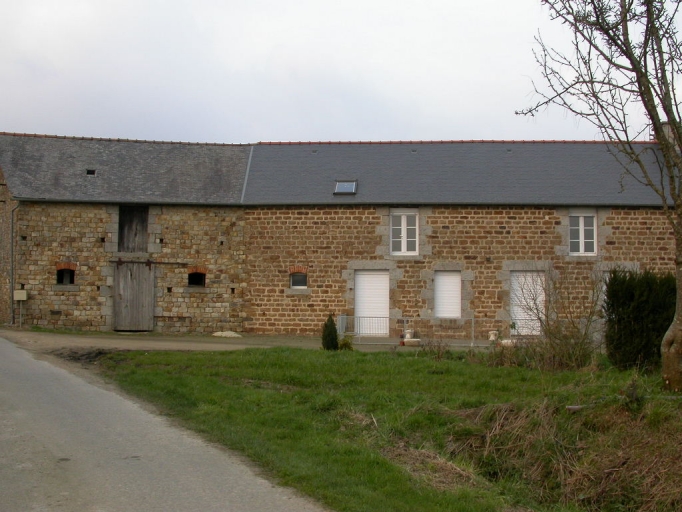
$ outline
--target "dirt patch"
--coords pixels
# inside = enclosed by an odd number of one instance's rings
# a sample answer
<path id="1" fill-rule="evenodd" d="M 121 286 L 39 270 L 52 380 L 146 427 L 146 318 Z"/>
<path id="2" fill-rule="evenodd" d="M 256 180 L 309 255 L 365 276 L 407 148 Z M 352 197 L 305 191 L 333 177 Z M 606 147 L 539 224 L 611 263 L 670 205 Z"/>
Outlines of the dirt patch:
<path id="1" fill-rule="evenodd" d="M 67 361 L 80 363 L 84 365 L 92 365 L 97 364 L 102 357 L 115 352 L 121 352 L 121 350 L 115 349 L 85 348 L 81 347 L 63 347 L 45 352 L 50 355 L 55 356 Z"/>
<path id="2" fill-rule="evenodd" d="M 166 350 L 201 351 L 225 351 L 252 348 L 285 347 L 319 349 L 320 343 L 319 337 L 262 335 L 245 335 L 239 338 L 230 338 L 191 334 L 176 336 L 157 333 L 80 332 L 38 331 L 8 327 L 0 328 L 0 336 L 30 351 L 41 353 L 48 353 L 60 348 L 114 349 L 127 350 L 162 351 Z"/>

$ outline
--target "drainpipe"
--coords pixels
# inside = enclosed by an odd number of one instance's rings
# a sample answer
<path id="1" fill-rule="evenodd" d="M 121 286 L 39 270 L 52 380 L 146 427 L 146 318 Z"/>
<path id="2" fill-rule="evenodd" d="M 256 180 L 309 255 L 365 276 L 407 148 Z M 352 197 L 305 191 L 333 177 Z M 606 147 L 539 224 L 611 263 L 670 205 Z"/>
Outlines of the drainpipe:
<path id="1" fill-rule="evenodd" d="M 473 347 L 475 344 L 475 311 L 474 314 L 472 316 L 472 325 L 471 330 L 472 328 L 471 335 L 471 346 Z"/>
<path id="2" fill-rule="evenodd" d="M 14 233 L 14 216 L 15 210 L 17 210 L 20 204 L 18 202 L 17 205 L 13 207 L 10 213 L 10 287 L 9 294 L 11 313 L 11 321 L 10 325 L 15 325 L 14 295 L 14 246 L 15 242 Z"/>

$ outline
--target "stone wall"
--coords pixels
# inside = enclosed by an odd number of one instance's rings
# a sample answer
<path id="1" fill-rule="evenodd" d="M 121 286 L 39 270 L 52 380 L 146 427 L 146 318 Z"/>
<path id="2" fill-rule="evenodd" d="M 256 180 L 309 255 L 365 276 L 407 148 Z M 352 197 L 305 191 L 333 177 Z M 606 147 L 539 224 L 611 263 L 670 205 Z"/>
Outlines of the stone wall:
<path id="1" fill-rule="evenodd" d="M 1 168 L 0 170 L 0 325 L 11 322 L 11 311 L 12 293 L 10 279 L 11 239 L 11 220 L 12 210 L 16 204 L 11 198 Z"/>
<path id="2" fill-rule="evenodd" d="M 58 204 L 22 202 L 15 214 L 15 288 L 23 288 L 30 294 L 21 311 L 23 324 L 89 330 L 115 329 L 113 285 L 117 262 L 132 260 L 154 265 L 154 329 L 164 332 L 212 332 L 229 330 L 260 333 L 319 334 L 328 313 L 355 315 L 354 279 L 356 270 L 381 269 L 390 272 L 390 316 L 406 319 L 428 336 L 461 339 L 487 339 L 487 332 L 497 330 L 507 336 L 510 322 L 510 275 L 515 270 L 540 270 L 564 285 L 572 304 L 585 299 L 592 278 L 617 265 L 658 271 L 674 269 L 674 240 L 661 210 L 638 208 L 606 208 L 597 210 L 598 255 L 571 256 L 568 251 L 568 208 L 431 206 L 419 208 L 419 255 L 399 256 L 389 254 L 390 208 L 369 206 L 265 207 L 234 207 L 150 206 L 149 211 L 147 253 L 118 253 L 118 205 Z M 462 318 L 434 320 L 434 274 L 441 270 L 460 271 L 462 283 Z M 75 267 L 75 284 L 57 284 L 57 271 Z M 9 202 L 5 198 L 0 234 L 7 238 Z M 291 286 L 291 273 L 307 275 L 307 287 Z M 0 293 L 9 298 L 8 272 L 0 272 Z M 192 273 L 206 276 L 201 285 L 189 280 Z M 402 326 L 393 321 L 390 335 L 397 336 Z M 8 260 L 7 244 L 3 244 L 0 257 Z M 9 317 L 9 299 L 3 299 L 5 315 Z"/>
<path id="3" fill-rule="evenodd" d="M 20 316 L 22 324 L 87 330 L 103 330 L 107 325 L 106 299 L 103 295 L 108 285 L 105 269 L 110 266 L 110 256 L 103 250 L 107 239 L 105 227 L 111 220 L 105 205 L 78 205 L 22 202 L 15 213 L 15 289 L 26 289 L 29 298 L 21 307 L 15 302 L 15 323 L 19 323 Z M 72 263 L 75 267 L 75 282 L 71 284 L 57 284 L 58 267 Z"/>
<path id="4" fill-rule="evenodd" d="M 638 262 L 642 269 L 649 269 L 653 271 L 674 271 L 675 263 L 675 249 L 673 232 L 662 211 L 643 208 L 621 208 L 613 210 L 605 221 L 605 225 L 610 229 L 610 236 L 605 241 L 604 260 L 611 262 Z"/>
<path id="5" fill-rule="evenodd" d="M 563 287 L 564 299 L 574 304 L 585 302 L 589 291 L 608 269 L 618 265 L 630 268 L 650 268 L 657 271 L 674 269 L 674 243 L 671 231 L 661 211 L 649 209 L 601 209 L 597 212 L 598 254 L 594 256 L 571 256 L 568 252 L 568 209 L 561 208 L 433 206 L 420 208 L 420 254 L 415 256 L 391 256 L 389 249 L 389 207 L 293 207 L 250 209 L 246 212 L 247 265 L 250 282 L 246 292 L 248 319 L 246 330 L 263 333 L 273 332 L 318 334 L 328 313 L 354 315 L 353 281 L 355 269 L 387 269 L 391 276 L 391 316 L 406 318 L 431 336 L 467 339 L 486 339 L 488 331 L 499 330 L 504 336 L 509 334 L 510 272 L 517 270 L 541 270 Z M 437 270 L 459 270 L 462 276 L 462 318 L 433 320 L 433 278 Z M 309 282 L 307 290 L 290 289 L 288 279 L 293 264 L 308 268 Z M 392 324 L 391 335 L 400 327 Z"/>
<path id="6" fill-rule="evenodd" d="M 347 306 L 348 283 L 342 275 L 350 260 L 377 260 L 383 258 L 376 251 L 381 244 L 381 235 L 376 231 L 382 220 L 374 207 L 271 207 L 246 210 L 246 260 L 249 279 L 246 290 L 248 321 L 244 324 L 247 330 L 259 333 L 294 333 L 317 334 L 329 313 L 352 313 Z M 291 266 L 305 267 L 308 277 L 308 289 L 291 289 L 289 279 Z"/>
<path id="7" fill-rule="evenodd" d="M 154 256 L 156 263 L 157 304 L 155 316 L 157 330 L 165 332 L 201 332 L 208 333 L 231 330 L 242 331 L 244 290 L 247 285 L 244 244 L 244 215 L 242 209 L 210 207 L 185 207 L 163 206 L 154 221 L 156 227 L 152 242 L 159 245 L 161 251 Z M 205 273 L 205 286 L 189 286 L 188 275 L 193 272 Z"/>
<path id="8" fill-rule="evenodd" d="M 214 332 L 224 330 L 242 330 L 242 300 L 245 283 L 242 210 L 228 208 L 152 206 L 149 210 L 147 253 L 118 253 L 118 205 L 23 203 L 17 211 L 16 241 L 16 287 L 26 289 L 30 298 L 22 305 L 21 316 L 25 325 L 88 330 L 110 330 L 115 327 L 113 288 L 117 261 L 150 261 L 154 267 L 155 329 L 164 332 Z M 75 268 L 75 282 L 71 284 L 57 284 L 57 273 L 59 268 Z M 205 286 L 191 286 L 188 281 L 190 271 L 205 274 Z M 19 309 L 15 304 L 15 314 L 19 319 Z"/>

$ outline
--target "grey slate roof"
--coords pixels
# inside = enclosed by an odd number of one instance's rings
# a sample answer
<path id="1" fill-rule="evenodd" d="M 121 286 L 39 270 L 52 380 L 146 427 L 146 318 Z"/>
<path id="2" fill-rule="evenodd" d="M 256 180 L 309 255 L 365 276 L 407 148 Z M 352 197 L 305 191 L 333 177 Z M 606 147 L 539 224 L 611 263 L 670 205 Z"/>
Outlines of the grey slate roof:
<path id="1" fill-rule="evenodd" d="M 660 206 L 660 199 L 651 190 L 629 178 L 623 180 L 624 188 L 621 192 L 622 167 L 608 150 L 607 144 L 594 142 L 462 142 L 384 143 L 264 143 L 255 147 L 249 170 L 244 204 L 385 204 L 392 205 L 429 204 L 614 206 L 623 205 Z M 333 196 L 335 180 L 358 179 L 357 195 Z M 656 148 L 651 143 L 640 147 Z"/>
<path id="2" fill-rule="evenodd" d="M 234 204 L 240 201 L 249 154 L 251 146 L 147 142 L 112 139 L 87 139 L 81 138 L 0 134 L 0 165 L 12 196 L 16 198 L 55 201 L 84 202 L 192 204 Z M 86 174 L 88 169 L 95 170 L 95 176 Z"/>
<path id="3" fill-rule="evenodd" d="M 251 145 L 195 144 L 25 135 L 0 133 L 0 165 L 13 197 L 17 199 L 55 201 L 163 204 L 244 205 L 299 205 L 378 204 L 407 206 L 425 204 L 585 206 L 660 206 L 660 200 L 651 190 L 627 177 L 621 180 L 623 169 L 608 150 L 608 144 L 597 142 L 547 142 L 467 141 L 384 143 L 263 143 Z M 335 180 L 358 180 L 358 190 L 356 195 L 333 195 Z M 641 148 L 655 149 L 655 144 L 641 144 Z M 93 177 L 87 174 L 88 168 L 97 171 Z"/>

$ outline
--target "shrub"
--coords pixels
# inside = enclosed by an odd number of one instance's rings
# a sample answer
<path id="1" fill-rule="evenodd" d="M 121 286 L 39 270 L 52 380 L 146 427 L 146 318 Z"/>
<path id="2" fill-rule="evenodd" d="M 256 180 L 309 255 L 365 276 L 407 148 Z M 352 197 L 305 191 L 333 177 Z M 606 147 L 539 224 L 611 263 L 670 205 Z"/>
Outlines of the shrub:
<path id="1" fill-rule="evenodd" d="M 676 282 L 673 274 L 657 275 L 650 271 L 638 272 L 617 269 L 610 272 L 607 284 L 604 310 L 606 321 L 605 339 L 607 355 L 615 367 L 622 369 L 637 367 L 654 367 L 660 365 L 660 344 L 674 316 L 676 300 Z"/>
<path id="2" fill-rule="evenodd" d="M 339 342 L 339 350 L 345 350 L 352 351 L 354 350 L 353 341 L 353 336 L 350 334 L 346 334 Z"/>
<path id="3" fill-rule="evenodd" d="M 428 356 L 433 357 L 437 361 L 443 360 L 449 352 L 450 348 L 447 342 L 439 339 L 428 339 L 420 344 L 420 348 L 419 353 L 422 353 Z"/>
<path id="4" fill-rule="evenodd" d="M 324 324 L 322 332 L 322 345 L 323 349 L 328 350 L 339 350 L 338 334 L 335 322 L 332 314 L 330 313 L 327 319 Z"/>
<path id="5" fill-rule="evenodd" d="M 544 278 L 534 278 L 522 281 L 512 298 L 524 322 L 529 321 L 524 328 L 511 321 L 510 328 L 513 344 L 493 345 L 489 363 L 496 366 L 519 366 L 550 371 L 578 370 L 592 364 L 602 338 L 601 308 L 603 292 L 603 274 L 582 268 L 572 269 L 561 268 L 537 273 Z M 578 282 L 580 289 L 576 288 Z"/>
<path id="6" fill-rule="evenodd" d="M 586 367 L 594 362 L 595 354 L 595 346 L 584 338 L 577 337 L 573 338 L 567 336 L 563 338 L 544 336 L 517 337 L 512 345 L 493 344 L 488 360 L 490 366 L 512 366 L 551 371 L 579 370 Z"/>

